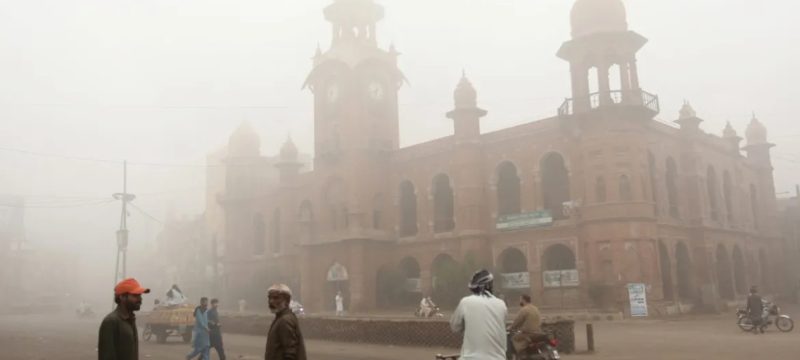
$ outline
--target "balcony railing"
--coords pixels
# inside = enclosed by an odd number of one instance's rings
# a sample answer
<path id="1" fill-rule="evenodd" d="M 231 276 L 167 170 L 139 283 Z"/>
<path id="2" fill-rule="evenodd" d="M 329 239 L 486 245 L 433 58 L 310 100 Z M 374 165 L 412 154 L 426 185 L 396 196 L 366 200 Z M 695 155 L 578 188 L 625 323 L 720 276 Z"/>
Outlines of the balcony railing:
<path id="1" fill-rule="evenodd" d="M 562 117 L 608 107 L 627 107 L 642 108 L 652 115 L 658 114 L 660 111 L 658 96 L 642 90 L 616 90 L 614 91 L 593 93 L 585 97 L 566 99 L 562 105 L 558 108 L 558 115 Z"/>

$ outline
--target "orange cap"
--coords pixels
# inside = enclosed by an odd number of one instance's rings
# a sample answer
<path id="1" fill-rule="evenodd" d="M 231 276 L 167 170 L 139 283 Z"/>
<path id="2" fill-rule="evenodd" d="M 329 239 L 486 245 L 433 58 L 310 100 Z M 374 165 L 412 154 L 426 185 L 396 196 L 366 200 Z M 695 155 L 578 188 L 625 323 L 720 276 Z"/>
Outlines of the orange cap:
<path id="1" fill-rule="evenodd" d="M 116 285 L 114 289 L 115 295 L 130 294 L 138 294 L 149 293 L 151 289 L 143 288 L 137 280 L 133 278 L 128 278 L 123 280 Z"/>

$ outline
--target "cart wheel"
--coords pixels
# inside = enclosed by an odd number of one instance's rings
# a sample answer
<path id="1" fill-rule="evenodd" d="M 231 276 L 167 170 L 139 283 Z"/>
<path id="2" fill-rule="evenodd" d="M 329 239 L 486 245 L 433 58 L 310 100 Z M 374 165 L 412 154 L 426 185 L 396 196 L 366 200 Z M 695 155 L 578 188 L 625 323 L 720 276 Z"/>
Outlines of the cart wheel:
<path id="1" fill-rule="evenodd" d="M 166 329 L 162 327 L 158 327 L 151 330 L 155 334 L 157 343 L 161 344 L 166 343 L 167 338 L 168 334 Z"/>
<path id="2" fill-rule="evenodd" d="M 146 324 L 143 330 L 143 332 L 142 336 L 145 341 L 149 341 L 151 340 L 153 333 L 150 324 Z"/>
<path id="3" fill-rule="evenodd" d="M 189 328 L 188 328 L 183 332 L 182 336 L 184 344 L 185 343 L 189 343 L 192 339 L 192 330 Z"/>

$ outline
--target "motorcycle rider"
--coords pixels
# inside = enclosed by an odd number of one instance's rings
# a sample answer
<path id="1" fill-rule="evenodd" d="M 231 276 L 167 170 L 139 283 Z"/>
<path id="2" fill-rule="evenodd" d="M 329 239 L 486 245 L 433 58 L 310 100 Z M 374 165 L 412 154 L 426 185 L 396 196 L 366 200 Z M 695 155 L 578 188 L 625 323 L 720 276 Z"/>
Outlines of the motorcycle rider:
<path id="1" fill-rule="evenodd" d="M 762 325 L 763 319 L 763 313 L 764 307 L 762 299 L 759 294 L 756 286 L 752 286 L 750 289 L 750 293 L 747 299 L 747 307 L 746 309 L 753 325 L 753 331 L 756 335 L 759 332 L 764 333 L 764 329 Z"/>
<path id="2" fill-rule="evenodd" d="M 493 275 L 488 271 L 484 269 L 474 274 L 468 288 L 473 294 L 462 298 L 451 318 L 450 323 L 451 329 L 455 332 L 465 332 L 460 356 L 460 360 L 505 360 L 507 347 L 505 320 L 507 313 L 507 309 L 503 301 L 495 297 L 492 292 L 493 286 Z"/>
<path id="3" fill-rule="evenodd" d="M 433 310 L 433 307 L 428 296 L 423 296 L 420 302 L 420 316 L 424 318 L 426 318 L 430 317 Z"/>
<path id="4" fill-rule="evenodd" d="M 530 295 L 524 294 L 520 296 L 520 309 L 515 319 L 508 329 L 510 335 L 509 339 L 514 350 L 518 355 L 526 349 L 534 342 L 548 340 L 547 335 L 543 333 L 541 326 L 541 317 L 538 308 L 532 304 Z M 508 352 L 511 353 L 511 347 Z"/>

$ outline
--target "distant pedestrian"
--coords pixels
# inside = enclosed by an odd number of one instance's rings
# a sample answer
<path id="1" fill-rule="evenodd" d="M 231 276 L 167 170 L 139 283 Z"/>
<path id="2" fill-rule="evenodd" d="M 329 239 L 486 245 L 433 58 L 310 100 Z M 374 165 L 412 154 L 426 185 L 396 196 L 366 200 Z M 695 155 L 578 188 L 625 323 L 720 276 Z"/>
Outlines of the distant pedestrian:
<path id="1" fill-rule="evenodd" d="M 210 332 L 210 346 L 215 349 L 220 360 L 225 360 L 226 358 L 223 346 L 223 342 L 221 332 L 221 324 L 219 321 L 218 307 L 219 303 L 218 299 L 214 299 L 210 300 L 211 308 L 207 311 L 207 315 Z"/>
<path id="2" fill-rule="evenodd" d="M 292 295 L 290 288 L 282 283 L 269 288 L 268 293 L 268 302 L 270 311 L 275 314 L 275 318 L 271 325 L 268 334 L 265 355 L 265 360 L 307 360 L 305 347 L 303 337 L 299 327 L 297 318 L 289 307 Z"/>
<path id="3" fill-rule="evenodd" d="M 206 312 L 208 308 L 208 300 L 205 296 L 201 298 L 200 306 L 196 307 L 194 311 L 195 323 L 193 330 L 193 336 L 192 343 L 193 351 L 186 356 L 187 360 L 193 359 L 199 356 L 203 360 L 209 360 L 210 343 L 209 334 L 209 326 Z"/>
<path id="4" fill-rule="evenodd" d="M 344 300 L 340 290 L 338 291 L 335 297 L 336 315 L 337 316 L 343 316 L 344 314 Z"/>
<path id="5" fill-rule="evenodd" d="M 151 292 L 150 290 L 141 286 L 138 281 L 132 278 L 128 278 L 118 283 L 114 289 L 114 300 L 117 305 L 115 309 L 104 318 L 99 329 L 98 346 L 98 360 L 138 360 L 138 333 L 136 325 L 134 312 L 140 309 L 142 302 L 142 294 Z"/>

